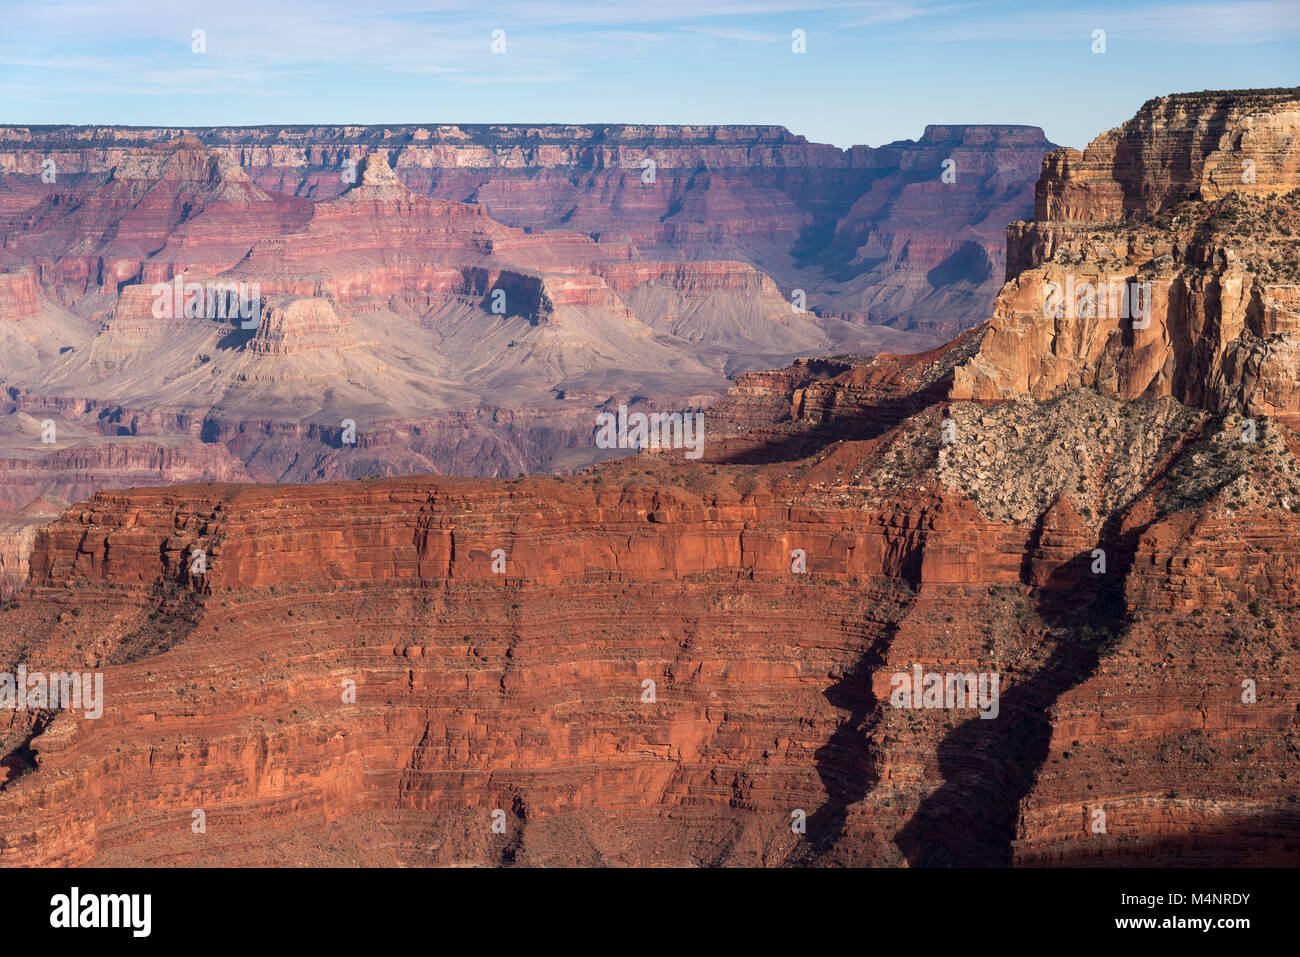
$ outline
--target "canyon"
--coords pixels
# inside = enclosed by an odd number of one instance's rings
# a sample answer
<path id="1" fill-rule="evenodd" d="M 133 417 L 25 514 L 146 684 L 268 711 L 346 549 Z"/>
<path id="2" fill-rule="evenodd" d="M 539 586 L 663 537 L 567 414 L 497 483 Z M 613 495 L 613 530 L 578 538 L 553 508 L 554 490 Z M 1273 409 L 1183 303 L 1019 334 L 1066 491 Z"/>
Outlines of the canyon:
<path id="1" fill-rule="evenodd" d="M 492 219 L 511 226 L 541 231 L 570 231 L 629 242 L 648 259 L 742 261 L 773 277 L 787 298 L 793 288 L 804 287 L 811 310 L 877 324 L 951 332 L 983 321 L 1002 280 L 1005 223 L 1029 215 L 1041 160 L 1054 147 L 1035 126 L 928 125 L 919 139 L 843 149 L 811 142 L 779 126 L 445 125 L 295 126 L 236 128 L 0 127 L 0 172 L 8 189 L 29 197 L 41 195 L 40 173 L 50 167 L 73 189 L 100 180 L 122 162 L 160 144 L 188 135 L 270 193 L 324 201 L 342 194 L 365 156 L 381 155 L 412 193 L 480 206 Z"/>
<path id="2" fill-rule="evenodd" d="M 736 368 L 723 396 L 707 404 L 704 458 L 656 448 L 549 477 L 366 476 L 314 484 L 254 484 L 238 473 L 164 487 L 98 491 L 34 530 L 27 585 L 0 609 L 0 668 L 105 673 L 104 716 L 47 708 L 5 710 L 0 775 L 0 863 L 16 865 L 670 865 L 807 866 L 1294 865 L 1300 858 L 1300 442 L 1292 365 L 1300 215 L 1300 90 L 1184 94 L 1159 98 L 1085 149 L 1049 153 L 1036 189 L 1035 219 L 1007 226 L 1007 280 L 985 322 L 925 351 L 797 355 L 778 368 Z M 258 356 L 303 362 L 318 340 L 385 341 L 365 313 L 332 306 L 375 300 L 348 257 L 320 257 L 359 203 L 424 253 L 409 259 L 358 240 L 367 275 L 388 295 L 480 297 L 495 287 L 523 306 L 514 335 L 580 324 L 590 304 L 660 268 L 619 256 L 629 238 L 566 237 L 589 268 L 563 270 L 574 258 L 475 207 L 412 192 L 385 159 L 359 163 L 357 187 L 320 202 L 299 229 L 224 265 L 232 278 L 261 277 L 277 304 L 246 337 Z M 998 714 L 891 705 L 892 677 L 922 671 L 1000 676 Z M 1083 301 L 1049 311 L 1049 284 L 1152 284 L 1140 323 Z M 226 195 L 261 196 L 228 157 L 181 143 Z M 124 344 L 153 318 L 128 284 L 102 320 Z M 756 269 L 677 278 L 672 289 L 729 287 Z M 285 179 L 275 216 L 299 216 L 308 180 Z M 465 271 L 427 270 L 431 249 L 454 249 Z M 76 348 L 63 356 L 69 389 L 83 367 Z M 48 406 L 28 397 L 19 413 L 38 421 Z"/>
<path id="3" fill-rule="evenodd" d="M 1032 183 L 1049 144 L 1035 127 L 929 126 L 920 140 L 846 150 L 809 142 L 779 127 L 316 127 L 183 129 L 0 127 L 0 386 L 0 459 L 42 463 L 0 478 L 0 507 L 17 509 L 41 495 L 69 497 L 78 470 L 93 470 L 96 489 L 201 479 L 300 482 L 422 473 L 501 477 L 572 470 L 599 460 L 590 441 L 598 413 L 623 403 L 650 409 L 701 409 L 721 397 L 737 373 L 782 365 L 799 356 L 921 350 L 985 316 L 1002 272 L 1002 229 L 1032 206 Z M 955 181 L 943 182 L 944 163 L 955 163 Z M 200 288 L 222 301 L 195 303 Z M 252 314 L 236 316 L 236 294 Z"/>

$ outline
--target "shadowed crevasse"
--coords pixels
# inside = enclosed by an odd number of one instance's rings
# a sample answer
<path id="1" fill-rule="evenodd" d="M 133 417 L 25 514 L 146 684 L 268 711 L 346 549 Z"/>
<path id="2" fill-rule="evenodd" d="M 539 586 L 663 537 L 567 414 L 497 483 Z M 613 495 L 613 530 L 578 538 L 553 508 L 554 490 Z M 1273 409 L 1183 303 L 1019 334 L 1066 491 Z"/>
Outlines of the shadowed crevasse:
<path id="1" fill-rule="evenodd" d="M 1052 730 L 1051 709 L 1063 693 L 1093 676 L 1108 639 L 1116 639 L 1126 626 L 1125 582 L 1142 528 L 1113 539 L 1103 537 L 1101 545 L 1111 562 L 1109 574 L 1091 574 L 1091 548 L 1056 569 L 1036 596 L 1038 616 L 1049 626 L 1052 648 L 1041 668 L 1028 678 L 1001 692 L 998 717 L 988 720 L 978 717 L 961 722 L 938 746 L 938 764 L 944 783 L 925 800 L 895 838 L 911 866 L 1010 866 L 1021 801 L 1029 793 L 1047 756 Z M 1037 549 L 1045 527 L 1041 518 L 1025 555 Z M 978 766 L 972 768 L 972 756 L 980 756 Z"/>
<path id="2" fill-rule="evenodd" d="M 829 703 L 850 712 L 815 755 L 817 772 L 827 795 L 826 802 L 808 817 L 806 842 L 795 856 L 794 863 L 804 865 L 816 864 L 832 851 L 844 832 L 849 806 L 863 799 L 878 782 L 876 756 L 870 742 L 871 729 L 880 718 L 880 704 L 871 688 L 872 675 L 880 667 L 897 628 L 896 624 L 891 624 L 871 645 L 853 667 L 823 693 Z"/>

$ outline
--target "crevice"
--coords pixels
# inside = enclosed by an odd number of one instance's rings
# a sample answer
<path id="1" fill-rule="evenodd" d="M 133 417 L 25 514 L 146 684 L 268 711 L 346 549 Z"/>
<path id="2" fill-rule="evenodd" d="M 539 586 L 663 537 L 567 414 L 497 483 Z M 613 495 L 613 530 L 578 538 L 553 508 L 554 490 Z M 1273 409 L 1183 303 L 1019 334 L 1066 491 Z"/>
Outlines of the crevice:
<path id="1" fill-rule="evenodd" d="M 1000 695 L 998 716 L 992 720 L 975 717 L 962 722 L 942 740 L 936 752 L 943 784 L 925 799 L 894 839 L 911 867 L 1010 866 L 1022 800 L 1030 793 L 1047 759 L 1052 730 L 1051 711 L 1063 693 L 1093 676 L 1103 655 L 1120 639 L 1129 624 L 1123 588 L 1144 526 L 1119 536 L 1102 536 L 1102 546 L 1113 559 L 1112 574 L 1079 575 L 1092 553 L 1090 548 L 1060 566 L 1037 594 L 1037 614 L 1048 627 L 1052 648 L 1041 668 Z"/>

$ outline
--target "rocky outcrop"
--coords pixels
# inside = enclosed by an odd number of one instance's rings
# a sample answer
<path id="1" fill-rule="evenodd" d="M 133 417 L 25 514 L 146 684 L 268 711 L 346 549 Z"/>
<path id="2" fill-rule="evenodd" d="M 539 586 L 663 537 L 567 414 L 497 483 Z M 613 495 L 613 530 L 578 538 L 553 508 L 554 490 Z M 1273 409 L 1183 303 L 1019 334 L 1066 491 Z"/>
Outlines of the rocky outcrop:
<path id="1" fill-rule="evenodd" d="M 29 268 L 22 268 L 7 272 L 0 272 L 0 320 L 13 319 L 34 316 L 39 311 L 37 290 L 33 270 Z"/>
<path id="2" fill-rule="evenodd" d="M 332 348 L 345 349 L 356 344 L 344 334 L 344 324 L 336 314 L 329 300 L 321 298 L 290 298 L 278 304 L 264 303 L 255 334 L 247 346 L 251 352 L 266 355 L 286 355 L 314 349 Z"/>
<path id="3" fill-rule="evenodd" d="M 1118 399 L 1172 397 L 1208 410 L 1293 418 L 1300 410 L 1300 397 L 1295 388 L 1300 272 L 1300 91 L 1173 96 L 1148 103 L 1134 120 L 1094 141 L 1083 154 L 1059 150 L 1046 160 L 1038 194 L 1039 221 L 1011 225 L 1008 231 L 1008 284 L 999 296 L 978 354 L 957 370 L 952 395 L 960 399 L 997 400 L 1026 394 L 1043 400 L 1086 385 Z"/>
<path id="4" fill-rule="evenodd" d="M 1300 153 L 1295 144 L 1296 129 L 1300 124 L 1300 89 L 1182 93 L 1150 100 L 1125 124 L 1098 137 L 1082 152 L 1064 147 L 1048 155 L 1036 188 L 1034 218 L 1039 221 L 1101 224 L 1148 219 L 1188 199 L 1212 201 L 1234 194 L 1262 197 L 1291 191 L 1300 183 Z"/>
<path id="5" fill-rule="evenodd" d="M 86 178 L 79 184 L 58 181 L 27 187 L 6 178 L 0 192 L 26 208 L 22 215 L 1 224 L 0 263 L 34 270 L 41 297 L 95 322 L 111 312 L 120 290 L 129 284 L 166 282 L 189 269 L 212 277 L 238 263 L 257 240 L 298 228 L 307 218 L 311 203 L 260 190 L 235 163 L 212 154 L 191 136 L 124 154 L 105 174 Z"/>

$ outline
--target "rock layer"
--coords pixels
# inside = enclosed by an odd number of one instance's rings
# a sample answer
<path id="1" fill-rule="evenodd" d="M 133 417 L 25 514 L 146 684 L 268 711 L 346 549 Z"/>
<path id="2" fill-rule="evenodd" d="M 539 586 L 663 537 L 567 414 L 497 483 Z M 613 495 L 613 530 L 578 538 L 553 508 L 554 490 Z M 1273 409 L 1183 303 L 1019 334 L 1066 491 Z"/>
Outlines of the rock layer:
<path id="1" fill-rule="evenodd" d="M 886 343 L 905 349 L 921 337 L 794 309 L 772 278 L 743 261 L 645 258 L 626 237 L 504 225 L 478 205 L 419 194 L 404 186 L 380 149 L 360 156 L 335 195 L 314 200 L 265 191 L 227 154 L 182 135 L 161 143 L 106 151 L 109 171 L 71 173 L 61 153 L 66 178 L 34 186 L 33 205 L 9 204 L 0 262 L 0 354 L 7 436 L 15 442 L 0 458 L 18 458 L 47 421 L 100 447 L 147 437 L 161 446 L 220 445 L 203 454 L 237 460 L 238 472 L 265 481 L 299 481 L 420 472 L 502 475 L 585 464 L 599 458 L 590 442 L 598 409 L 610 401 L 677 410 L 704 406 L 724 393 L 729 374 L 784 362 L 804 352 L 870 351 Z M 53 472 L 46 487 L 0 478 L 0 502 L 41 494 L 71 495 Z M 139 474 L 99 472 L 100 487 L 138 482 Z M 206 472 L 191 477 L 237 478 L 236 472 Z"/>
<path id="2" fill-rule="evenodd" d="M 1300 411 L 1296 339 L 1300 319 L 1300 90 L 1170 96 L 1146 104 L 1135 119 L 1095 140 L 1083 153 L 1063 149 L 1048 156 L 1037 190 L 1038 220 L 1008 228 L 1008 284 L 999 296 L 979 353 L 958 370 L 952 396 L 960 399 L 997 400 L 1026 394 L 1042 400 L 1085 385 L 1119 398 L 1170 396 L 1214 411 L 1238 409 L 1250 414 L 1294 418 Z"/>
<path id="3" fill-rule="evenodd" d="M 11 712 L 9 780 L 0 792 L 0 858 L 9 863 L 798 864 L 1294 863 L 1300 853 L 1300 820 L 1294 808 L 1300 528 L 1281 493 L 1300 505 L 1300 470 L 1286 426 L 1266 422 L 1256 446 L 1244 450 L 1235 425 L 1190 408 L 1172 419 L 1162 403 L 1127 403 L 1133 434 L 1170 430 L 1113 496 L 1102 443 L 1074 453 L 1084 472 L 1025 471 L 1019 459 L 989 460 L 986 484 L 972 484 L 955 454 L 1000 439 L 1004 429 L 1049 436 L 1080 421 L 1075 405 L 1022 402 L 1008 422 L 942 396 L 969 341 L 941 353 L 834 368 L 808 365 L 737 386 L 728 402 L 757 419 L 764 389 L 790 402 L 767 426 L 715 444 L 702 464 L 652 451 L 574 477 L 498 483 L 420 477 L 298 487 L 198 486 L 100 493 L 39 533 L 28 589 L 0 612 L 7 667 L 103 669 L 107 692 L 103 718 L 49 710 Z M 1000 675 L 998 714 L 894 707 L 896 674 L 929 671 Z M 987 492 L 1039 481 L 1027 500 L 1047 503 L 1022 515 Z M 806 418 L 792 394 L 816 386 L 837 399 Z M 893 425 L 875 416 L 907 395 L 920 409 Z M 945 444 L 943 419 L 957 421 L 956 443 Z M 206 832 L 193 832 L 194 810 L 205 811 Z M 504 811 L 505 833 L 492 832 L 493 812 Z"/>
<path id="4" fill-rule="evenodd" d="M 706 455 L 696 462 L 674 449 L 649 449 L 566 478 L 494 481 L 411 476 L 303 486 L 207 484 L 98 493 L 37 533 L 28 587 L 0 609 L 0 668 L 104 673 L 103 717 L 37 705 L 8 712 L 0 788 L 0 862 L 13 864 L 788 865 L 1294 865 L 1300 858 L 1297 755 L 1300 751 L 1300 441 L 1283 397 L 1258 415 L 1260 386 L 1246 388 L 1232 349 L 1285 348 L 1289 313 L 1275 278 L 1288 245 L 1286 197 L 1235 194 L 1170 209 L 1167 226 L 1136 210 L 1092 264 L 1164 249 L 1183 269 L 1154 264 L 1152 329 L 1162 315 L 1173 364 L 1143 350 L 1113 351 L 1105 322 L 1044 322 L 1024 300 L 1102 236 L 1095 223 L 1050 221 L 1011 229 L 1013 248 L 1048 251 L 1005 288 L 992 321 L 929 353 L 803 359 L 776 371 L 745 373 L 706 415 Z M 462 276 L 479 292 L 503 281 L 526 301 L 528 327 L 563 335 L 597 294 L 629 280 L 621 263 L 608 274 L 515 270 Z M 296 329 L 332 329 L 305 291 L 281 289 L 280 344 Z M 1190 170 L 1205 152 L 1199 119 L 1191 136 L 1173 130 L 1145 154 Z M 712 270 L 679 280 L 663 314 L 746 277 Z M 1232 262 L 1247 262 L 1263 278 L 1258 307 L 1232 308 Z M 936 676 L 925 696 L 898 695 L 916 674 Z M 348 202 L 417 207 L 409 197 L 363 195 Z M 1241 241 L 1219 257 L 1214 218 Z M 1017 334 L 1046 344 L 1040 353 L 1012 349 Z M 311 228 L 288 255 L 311 256 Z M 393 190 L 377 172 L 357 189 Z M 1152 183 L 1183 183 L 1146 165 Z M 1206 320 L 1182 340 L 1180 322 Z"/>
<path id="5" fill-rule="evenodd" d="M 576 232 L 631 241 L 648 259 L 740 259 L 775 277 L 787 298 L 796 287 L 805 290 L 810 308 L 867 321 L 948 332 L 981 321 L 996 290 L 1003 259 L 1002 226 L 1032 211 L 1032 184 L 1050 144 L 1036 127 L 972 125 L 927 126 L 919 139 L 839 150 L 773 126 L 405 125 L 379 128 L 358 126 L 233 128 L 0 127 L 0 169 L 18 189 L 36 180 L 49 159 L 72 186 L 103 174 L 152 145 L 190 135 L 265 190 L 323 201 L 344 192 L 364 171 L 365 156 L 382 155 L 400 183 L 416 193 L 478 205 L 492 217 L 511 226 Z M 940 181 L 948 160 L 958 164 L 955 183 Z"/>

